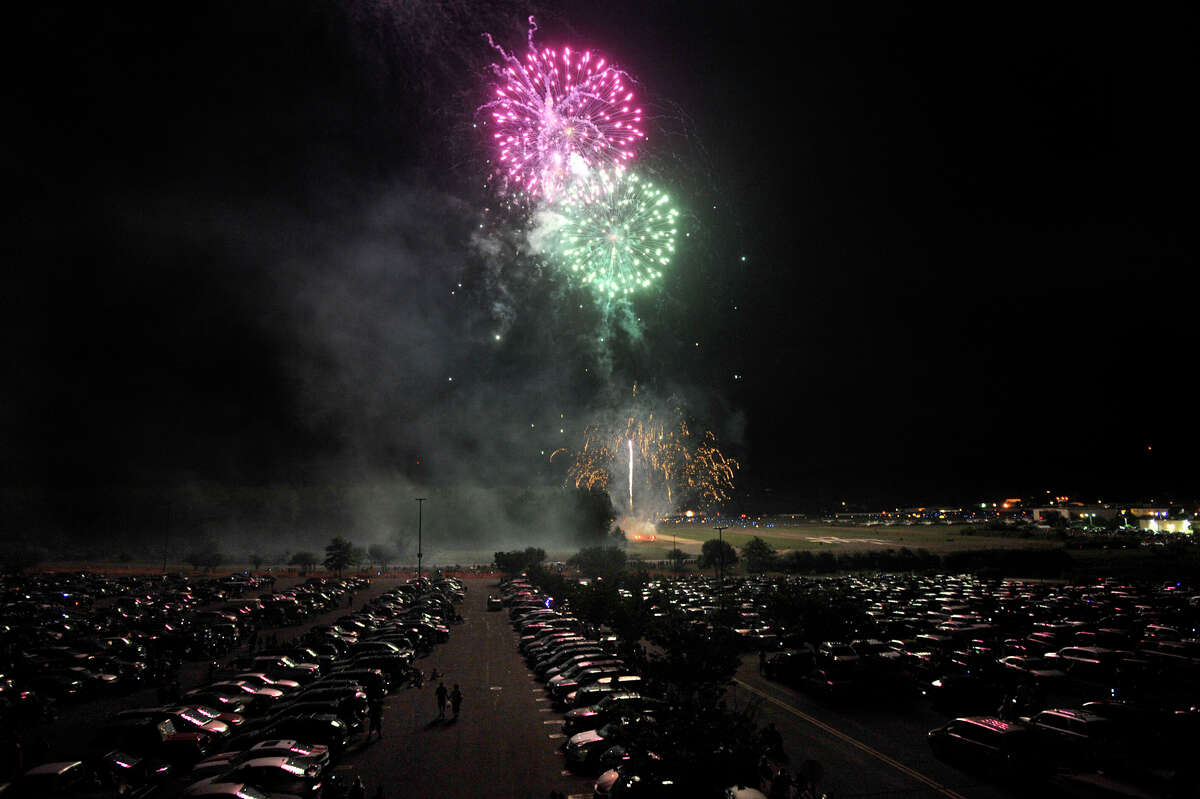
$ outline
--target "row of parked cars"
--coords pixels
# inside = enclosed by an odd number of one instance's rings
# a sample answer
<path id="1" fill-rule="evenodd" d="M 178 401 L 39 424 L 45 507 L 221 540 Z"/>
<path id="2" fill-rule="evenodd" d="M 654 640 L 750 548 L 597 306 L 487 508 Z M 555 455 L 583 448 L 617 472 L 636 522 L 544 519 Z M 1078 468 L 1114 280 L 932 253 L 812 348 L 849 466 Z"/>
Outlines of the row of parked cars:
<path id="1" fill-rule="evenodd" d="M 112 577 L 82 572 L 6 576 L 0 584 L 0 723 L 28 725 L 53 714 L 57 705 L 76 703 L 107 696 L 127 694 L 163 680 L 183 662 L 214 656 L 238 645 L 238 616 L 246 613 L 243 598 L 247 592 L 270 590 L 274 577 L 240 575 L 193 581 L 181 575 Z"/>
<path id="2" fill-rule="evenodd" d="M 781 639 L 790 646 L 765 657 L 764 674 L 845 706 L 857 701 L 892 702 L 900 713 L 911 697 L 923 697 L 951 720 L 928 734 L 934 753 L 971 769 L 982 769 L 998 777 L 1103 774 L 1106 780 L 1124 780 L 1167 796 L 1196 775 L 1183 742 L 1200 739 L 1200 601 L 1180 583 L 1143 585 L 1108 579 L 1077 586 L 953 576 L 877 576 L 811 581 L 810 591 L 830 596 L 831 604 L 862 608 L 846 618 L 847 639 L 808 642 L 781 628 Z M 769 597 L 781 589 L 760 584 L 743 586 L 743 596 L 756 596 L 759 608 L 770 607 Z"/>
<path id="3" fill-rule="evenodd" d="M 363 579 L 331 580 L 314 578 L 277 596 L 274 592 L 243 600 L 239 612 L 221 605 L 216 611 L 237 628 L 235 641 L 256 640 L 261 646 L 246 647 L 241 654 L 212 661 L 207 679 L 186 691 L 178 690 L 159 704 L 122 709 L 110 714 L 79 749 L 75 760 L 43 764 L 26 773 L 7 789 L 17 796 L 45 796 L 49 780 L 56 795 L 91 795 L 96 791 L 147 794 L 163 789 L 181 796 L 319 797 L 329 784 L 340 754 L 363 725 L 371 705 L 408 682 L 415 655 L 447 639 L 465 588 L 457 581 L 420 579 L 403 584 L 329 624 L 318 625 L 282 644 L 272 634 L 270 644 L 260 630 L 272 620 L 264 610 L 281 602 L 334 608 L 369 584 Z"/>
<path id="4" fill-rule="evenodd" d="M 518 649 L 531 670 L 544 685 L 553 706 L 563 714 L 563 752 L 568 768 L 578 772 L 599 774 L 595 789 L 599 797 L 627 795 L 634 784 L 649 795 L 666 795 L 675 783 L 666 766 L 656 769 L 648 765 L 662 760 L 658 755 L 638 750 L 641 738 L 667 721 L 668 709 L 663 700 L 653 692 L 635 666 L 619 655 L 617 636 L 600 634 L 570 613 L 554 609 L 546 596 L 520 577 L 503 584 L 500 593 L 490 598 L 489 609 L 506 608 L 518 634 Z"/>

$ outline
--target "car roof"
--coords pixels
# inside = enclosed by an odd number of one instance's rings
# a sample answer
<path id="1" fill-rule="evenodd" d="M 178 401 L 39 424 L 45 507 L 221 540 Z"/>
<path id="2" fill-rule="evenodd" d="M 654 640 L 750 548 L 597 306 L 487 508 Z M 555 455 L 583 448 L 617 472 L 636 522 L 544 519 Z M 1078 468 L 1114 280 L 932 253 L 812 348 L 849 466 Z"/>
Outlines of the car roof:
<path id="1" fill-rule="evenodd" d="M 281 767 L 288 762 L 289 758 L 284 756 L 263 756 L 249 759 L 243 762 L 241 766 L 246 766 L 259 768 L 266 767 Z"/>
<path id="2" fill-rule="evenodd" d="M 1101 721 L 1107 721 L 1106 717 L 1096 713 L 1084 710 L 1070 709 L 1059 709 L 1055 708 L 1041 711 L 1036 715 L 1052 715 L 1075 719 L 1086 722 Z"/>
<path id="3" fill-rule="evenodd" d="M 24 776 L 60 775 L 74 768 L 83 766 L 83 761 L 61 761 L 42 764 L 26 771 Z"/>

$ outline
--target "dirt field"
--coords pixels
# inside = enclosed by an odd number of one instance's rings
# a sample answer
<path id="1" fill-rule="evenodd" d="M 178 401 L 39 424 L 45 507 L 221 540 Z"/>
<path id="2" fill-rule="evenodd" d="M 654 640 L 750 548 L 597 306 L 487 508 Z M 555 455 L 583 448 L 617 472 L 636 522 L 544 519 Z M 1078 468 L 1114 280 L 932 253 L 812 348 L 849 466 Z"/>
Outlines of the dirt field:
<path id="1" fill-rule="evenodd" d="M 972 529 L 964 526 L 937 526 L 863 527 L 805 525 L 792 527 L 750 528 L 732 527 L 724 531 L 723 539 L 738 548 L 757 535 L 781 553 L 794 550 L 846 552 L 908 548 L 913 550 L 924 549 L 937 554 L 971 549 L 1026 548 L 1055 548 L 1060 544 L 1039 539 L 979 533 L 971 534 Z M 698 553 L 704 541 L 717 536 L 716 528 L 691 525 L 677 528 L 660 526 L 656 542 L 630 542 L 629 551 L 649 560 L 665 558 L 672 547 L 672 531 L 678 531 L 675 540 L 683 552 Z"/>

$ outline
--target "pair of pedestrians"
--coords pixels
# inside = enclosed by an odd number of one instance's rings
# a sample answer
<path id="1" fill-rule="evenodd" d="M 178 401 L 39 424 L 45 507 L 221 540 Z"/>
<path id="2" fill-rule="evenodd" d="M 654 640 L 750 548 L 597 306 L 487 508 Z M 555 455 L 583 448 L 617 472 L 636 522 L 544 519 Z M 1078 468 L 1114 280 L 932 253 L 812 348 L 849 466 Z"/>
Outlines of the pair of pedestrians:
<path id="1" fill-rule="evenodd" d="M 453 718 L 458 719 L 463 697 L 459 684 L 454 684 L 453 689 L 448 692 L 443 681 L 439 681 L 435 694 L 439 715 L 439 719 L 445 719 L 447 699 L 448 697 L 452 708 Z"/>

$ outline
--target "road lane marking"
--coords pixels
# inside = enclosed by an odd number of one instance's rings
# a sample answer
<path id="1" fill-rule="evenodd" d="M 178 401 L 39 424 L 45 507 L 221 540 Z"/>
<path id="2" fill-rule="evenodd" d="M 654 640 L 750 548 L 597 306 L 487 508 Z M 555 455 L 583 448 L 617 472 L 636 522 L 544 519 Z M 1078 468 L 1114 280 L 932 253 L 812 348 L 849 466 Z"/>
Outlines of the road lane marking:
<path id="1" fill-rule="evenodd" d="M 739 679 L 733 681 L 750 692 L 763 698 L 799 718 L 817 727 L 825 732 L 915 779 L 923 783 L 934 790 L 951 799 L 966 799 L 962 795 L 881 752 L 787 703 Z"/>
<path id="2" fill-rule="evenodd" d="M 548 735 L 548 738 L 553 739 L 562 739 L 568 737 L 564 734 L 560 733 L 552 733 Z"/>
<path id="3" fill-rule="evenodd" d="M 543 725 L 549 725 L 564 724 L 566 720 L 562 719 L 552 719 L 543 721 Z"/>

